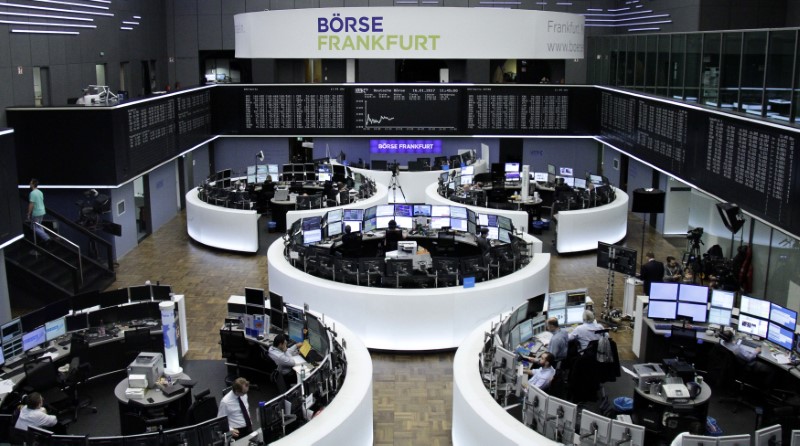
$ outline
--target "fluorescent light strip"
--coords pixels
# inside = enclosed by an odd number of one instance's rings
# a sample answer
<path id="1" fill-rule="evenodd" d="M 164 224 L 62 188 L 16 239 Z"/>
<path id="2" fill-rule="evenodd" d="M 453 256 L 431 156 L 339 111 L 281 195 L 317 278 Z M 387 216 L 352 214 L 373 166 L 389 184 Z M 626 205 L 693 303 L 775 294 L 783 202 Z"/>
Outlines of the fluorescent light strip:
<path id="1" fill-rule="evenodd" d="M 418 1 L 416 0 L 396 0 L 395 3 L 396 4 L 418 4 Z"/>
<path id="2" fill-rule="evenodd" d="M 46 14 L 24 13 L 4 12 L 0 12 L 0 15 L 3 15 L 19 17 L 42 18 L 59 19 L 65 20 L 82 21 L 92 22 L 95 20 L 91 18 L 76 17 L 62 16 Z"/>
<path id="3" fill-rule="evenodd" d="M 632 17 L 617 19 L 593 19 L 585 18 L 586 22 L 592 22 L 590 23 L 601 22 L 617 22 L 632 21 L 644 19 L 660 18 L 665 17 L 669 17 L 669 14 L 654 14 L 656 15 L 642 16 Z"/>
<path id="4" fill-rule="evenodd" d="M 601 12 L 604 10 L 601 8 L 587 8 L 587 11 L 590 11 Z"/>
<path id="5" fill-rule="evenodd" d="M 626 30 L 629 32 L 642 31 L 656 31 L 662 29 L 659 27 L 649 27 L 647 28 L 635 28 Z"/>
<path id="6" fill-rule="evenodd" d="M 94 2 L 98 3 L 111 4 L 111 1 L 109 0 L 85 0 L 88 1 Z"/>
<path id="7" fill-rule="evenodd" d="M 67 9 L 46 7 L 30 5 L 23 5 L 11 3 L 0 3 L 0 7 L 11 7 L 27 9 L 44 10 L 58 12 L 63 12 L 75 14 L 83 14 L 88 15 L 103 16 L 112 17 L 115 15 L 112 13 L 108 13 L 88 11 L 80 11 Z"/>
<path id="8" fill-rule="evenodd" d="M 481 1 L 478 3 L 482 4 L 493 5 L 519 5 L 522 3 L 519 1 Z"/>
<path id="9" fill-rule="evenodd" d="M 547 5 L 547 2 L 536 2 L 537 5 Z"/>
<path id="10" fill-rule="evenodd" d="M 10 33 L 33 34 L 45 34 L 68 35 L 78 35 L 81 33 L 74 31 L 61 31 L 39 30 L 28 30 L 12 29 Z"/>
<path id="11" fill-rule="evenodd" d="M 608 9 L 609 12 L 617 12 L 621 11 L 630 10 L 630 8 L 628 7 L 623 7 L 625 8 L 612 9 Z"/>
<path id="12" fill-rule="evenodd" d="M 423 0 L 422 3 L 423 4 L 437 4 L 440 2 L 437 0 Z"/>
<path id="13" fill-rule="evenodd" d="M 570 6 L 574 4 L 571 2 L 557 2 L 556 5 L 565 6 Z"/>
<path id="14" fill-rule="evenodd" d="M 643 10 L 641 11 L 635 11 L 623 13 L 608 14 L 602 13 L 603 14 L 595 13 L 591 13 L 583 14 L 586 16 L 591 16 L 614 17 L 619 17 L 629 15 L 643 14 L 647 13 L 651 13 L 654 11 L 652 10 Z"/>
<path id="15" fill-rule="evenodd" d="M 141 16 L 138 16 L 134 15 L 133 18 L 136 19 L 141 19 Z"/>
<path id="16" fill-rule="evenodd" d="M 133 30 L 133 28 L 131 27 L 120 27 L 121 30 Z"/>
<path id="17" fill-rule="evenodd" d="M 666 20 L 664 21 L 657 21 L 637 23 L 615 24 L 585 24 L 586 27 L 611 27 L 632 26 L 646 25 L 657 24 L 661 24 L 672 23 L 672 20 Z"/>
<path id="18" fill-rule="evenodd" d="M 127 21 L 122 21 L 123 24 L 132 25 L 137 25 L 141 24 L 139 22 Z"/>
<path id="19" fill-rule="evenodd" d="M 31 22 L 19 21 L 1 20 L 0 19 L 0 24 L 26 25 L 33 26 L 49 26 L 58 27 L 85 28 L 97 28 L 96 25 L 70 24 L 60 23 Z"/>
<path id="20" fill-rule="evenodd" d="M 54 0 L 33 0 L 33 1 L 52 4 L 56 4 L 72 6 L 100 9 L 108 10 L 110 8 L 106 6 L 91 5 L 64 1 Z"/>

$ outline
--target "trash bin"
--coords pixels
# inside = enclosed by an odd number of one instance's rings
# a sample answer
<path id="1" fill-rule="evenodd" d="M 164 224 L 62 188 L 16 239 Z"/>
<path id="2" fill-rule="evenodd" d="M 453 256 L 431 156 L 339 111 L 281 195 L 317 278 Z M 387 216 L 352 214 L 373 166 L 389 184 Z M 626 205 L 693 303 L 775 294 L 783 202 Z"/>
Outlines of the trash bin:
<path id="1" fill-rule="evenodd" d="M 633 399 L 628 397 L 618 397 L 613 400 L 613 404 L 615 411 L 619 414 L 628 414 L 632 413 L 633 407 Z"/>

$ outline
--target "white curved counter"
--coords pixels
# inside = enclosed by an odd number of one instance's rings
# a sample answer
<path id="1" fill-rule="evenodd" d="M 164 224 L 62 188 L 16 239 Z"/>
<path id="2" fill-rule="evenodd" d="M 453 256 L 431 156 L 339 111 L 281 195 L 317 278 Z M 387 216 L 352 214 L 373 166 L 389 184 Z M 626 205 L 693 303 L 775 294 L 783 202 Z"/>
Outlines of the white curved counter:
<path id="1" fill-rule="evenodd" d="M 348 204 L 334 207 L 329 207 L 313 209 L 288 211 L 286 215 L 286 228 L 290 228 L 293 222 L 299 219 L 318 216 L 324 216 L 328 211 L 341 208 L 356 209 L 364 209 L 381 204 L 387 204 L 387 190 L 386 186 L 376 181 L 376 191 L 371 197 Z"/>
<path id="2" fill-rule="evenodd" d="M 597 241 L 614 244 L 625 238 L 627 231 L 628 205 L 629 196 L 624 192 L 615 188 L 616 196 L 615 200 L 608 204 L 592 208 L 558 212 L 556 229 L 557 233 L 556 242 L 556 249 L 558 253 L 565 253 L 587 251 L 597 249 Z"/>
<path id="3" fill-rule="evenodd" d="M 337 394 L 325 409 L 301 428 L 280 440 L 269 444 L 276 446 L 303 445 L 337 446 L 342 445 L 369 446 L 373 445 L 373 402 L 372 381 L 373 369 L 370 355 L 365 346 L 358 337 L 342 324 L 336 323 L 337 341 L 341 344 L 343 339 L 346 340 L 345 354 L 347 361 L 347 373 L 342 386 Z M 332 326 L 334 321 L 327 318 L 325 324 Z M 320 313 L 314 310 L 315 315 Z"/>
<path id="4" fill-rule="evenodd" d="M 558 445 L 559 443 L 549 440 L 526 426 L 507 412 L 498 402 L 494 401 L 489 392 L 484 386 L 478 365 L 478 356 L 483 347 L 484 333 L 490 330 L 492 322 L 498 319 L 494 318 L 481 324 L 466 337 L 456 352 L 453 367 L 453 404 L 452 441 L 454 446 L 474 445 L 479 446 L 489 445 L 498 446 L 527 444 L 532 445 Z"/>
<path id="5" fill-rule="evenodd" d="M 476 325 L 517 305 L 528 298 L 547 292 L 549 288 L 550 254 L 536 253 L 526 267 L 507 276 L 478 283 L 472 288 L 455 287 L 408 289 L 369 287 L 346 284 L 312 276 L 293 266 L 285 259 L 283 240 L 279 239 L 271 245 L 268 251 L 269 290 L 283 295 L 285 301 L 298 305 L 308 303 L 311 308 L 339 320 L 360 338 L 368 348 L 404 351 L 418 351 L 457 348 L 462 340 Z M 525 234 L 525 240 L 531 242 L 533 238 Z"/>
<path id="6" fill-rule="evenodd" d="M 477 213 L 484 214 L 492 214 L 507 217 L 511 219 L 515 229 L 527 233 L 529 224 L 529 214 L 525 211 L 506 210 L 467 205 L 449 200 L 438 193 L 438 183 L 436 182 L 426 187 L 426 203 L 440 205 L 459 206 L 468 208 Z M 541 241 L 538 241 L 538 250 L 534 252 L 541 252 Z"/>
<path id="7" fill-rule="evenodd" d="M 208 246 L 229 250 L 255 253 L 258 249 L 258 222 L 260 215 L 254 210 L 239 210 L 209 204 L 199 199 L 197 188 L 192 188 L 186 195 L 186 209 L 187 231 L 189 236 L 196 241 Z"/>

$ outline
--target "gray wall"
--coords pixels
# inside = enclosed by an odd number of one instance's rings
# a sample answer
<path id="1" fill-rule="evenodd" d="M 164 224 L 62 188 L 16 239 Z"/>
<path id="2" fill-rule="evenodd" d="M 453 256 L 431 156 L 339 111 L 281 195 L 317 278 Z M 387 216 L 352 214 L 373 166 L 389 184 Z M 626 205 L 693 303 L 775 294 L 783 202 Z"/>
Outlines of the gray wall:
<path id="1" fill-rule="evenodd" d="M 263 164 L 277 164 L 281 165 L 289 162 L 289 144 L 286 136 L 276 138 L 219 138 L 214 143 L 214 156 L 213 163 L 215 170 L 232 169 L 234 175 L 245 175 L 247 166 L 255 164 L 255 155 L 262 149 L 264 153 L 264 159 Z"/>
<path id="2" fill-rule="evenodd" d="M 547 172 L 547 164 L 553 164 L 556 168 L 563 167 L 572 167 L 575 176 L 582 178 L 585 171 L 598 172 L 599 144 L 592 139 L 554 139 L 532 138 L 523 140 L 523 164 L 530 165 L 531 172 Z"/>
<path id="3" fill-rule="evenodd" d="M 619 168 L 614 169 L 614 160 L 617 160 L 618 166 L 623 155 L 618 151 L 607 146 L 603 146 L 603 165 L 600 173 L 609 179 L 610 183 L 616 186 L 620 186 L 620 172 Z"/>
<path id="4" fill-rule="evenodd" d="M 149 196 L 152 227 L 152 232 L 156 231 L 167 222 L 177 215 L 179 210 L 178 201 L 178 190 L 176 178 L 177 172 L 177 161 L 173 160 L 158 168 L 150 172 L 148 176 L 149 182 Z"/>
<path id="5" fill-rule="evenodd" d="M 202 183 L 210 174 L 210 170 L 209 145 L 204 145 L 191 152 L 192 159 L 194 163 L 193 170 L 193 176 L 190 180 L 191 182 L 190 186 L 196 186 Z"/>

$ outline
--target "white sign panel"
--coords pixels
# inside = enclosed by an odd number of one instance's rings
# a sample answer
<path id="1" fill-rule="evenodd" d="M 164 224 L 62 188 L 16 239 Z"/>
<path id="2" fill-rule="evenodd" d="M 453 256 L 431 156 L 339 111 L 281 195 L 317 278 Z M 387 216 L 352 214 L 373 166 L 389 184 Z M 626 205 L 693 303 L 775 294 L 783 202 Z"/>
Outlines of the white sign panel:
<path id="1" fill-rule="evenodd" d="M 584 57 L 584 17 L 580 15 L 542 11 L 485 8 L 454 8 L 444 7 L 430 8 L 377 7 L 373 8 L 313 8 L 255 12 L 235 15 L 236 58 L 271 58 L 280 59 L 316 58 L 451 59 L 572 59 Z"/>

